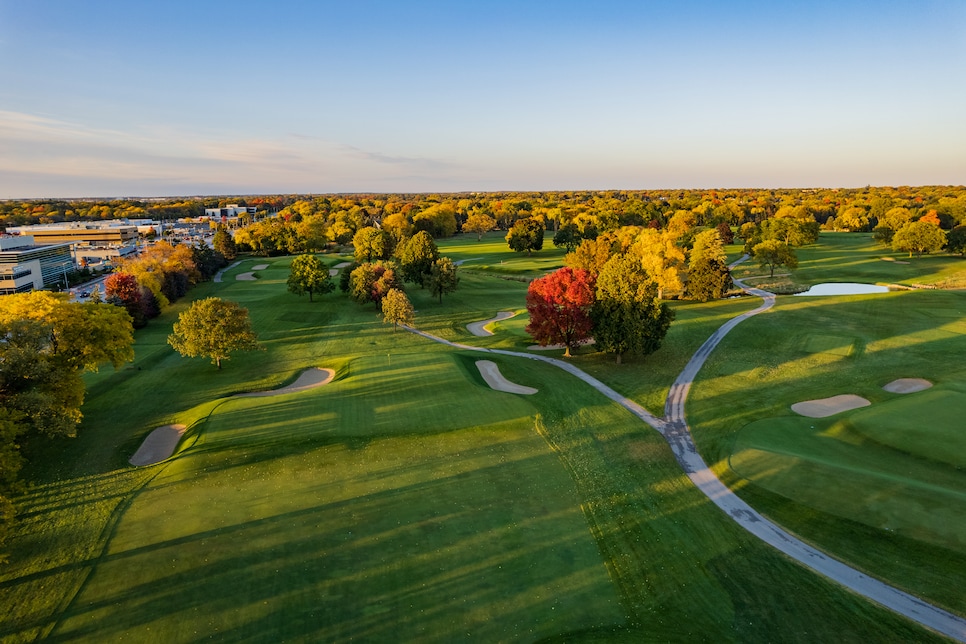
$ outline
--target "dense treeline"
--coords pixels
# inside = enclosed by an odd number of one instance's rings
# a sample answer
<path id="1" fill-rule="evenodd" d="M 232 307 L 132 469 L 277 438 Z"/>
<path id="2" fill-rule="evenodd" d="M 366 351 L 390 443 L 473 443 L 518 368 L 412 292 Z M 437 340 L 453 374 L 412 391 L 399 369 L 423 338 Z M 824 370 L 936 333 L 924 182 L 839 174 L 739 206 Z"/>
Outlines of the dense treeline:
<path id="1" fill-rule="evenodd" d="M 722 222 L 735 226 L 748 221 L 759 222 L 776 214 L 782 208 L 801 208 L 827 229 L 872 231 L 887 212 L 896 207 L 907 208 L 917 217 L 934 210 L 946 230 L 966 223 L 966 189 L 962 186 L 928 186 L 920 187 L 871 187 L 855 189 L 808 189 L 640 190 L 358 195 L 284 196 L 182 198 L 166 200 L 45 200 L 0 202 L 0 227 L 71 220 L 148 217 L 169 219 L 200 216 L 206 207 L 217 207 L 232 203 L 257 207 L 260 212 L 281 214 L 285 221 L 294 223 L 313 218 L 323 223 L 328 238 L 339 243 L 348 243 L 359 228 L 388 220 L 390 225 L 404 219 L 418 230 L 426 230 L 437 237 L 453 234 L 472 216 L 490 216 L 498 228 L 506 231 L 519 219 L 535 216 L 543 218 L 555 233 L 562 224 L 573 223 L 582 229 L 592 225 L 603 232 L 624 225 L 663 226 L 677 210 L 693 211 L 698 225 L 710 227 Z"/>

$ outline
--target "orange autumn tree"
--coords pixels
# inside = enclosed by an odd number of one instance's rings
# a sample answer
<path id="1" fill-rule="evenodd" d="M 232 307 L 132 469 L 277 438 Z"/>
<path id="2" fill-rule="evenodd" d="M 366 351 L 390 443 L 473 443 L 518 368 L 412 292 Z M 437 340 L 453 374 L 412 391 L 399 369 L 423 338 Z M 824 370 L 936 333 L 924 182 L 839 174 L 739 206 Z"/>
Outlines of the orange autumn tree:
<path id="1" fill-rule="evenodd" d="M 525 329 L 541 347 L 557 343 L 565 347 L 565 357 L 570 357 L 573 349 L 592 337 L 592 325 L 590 312 L 595 300 L 595 286 L 593 277 L 586 269 L 564 267 L 530 283 L 526 299 L 530 322 Z"/>

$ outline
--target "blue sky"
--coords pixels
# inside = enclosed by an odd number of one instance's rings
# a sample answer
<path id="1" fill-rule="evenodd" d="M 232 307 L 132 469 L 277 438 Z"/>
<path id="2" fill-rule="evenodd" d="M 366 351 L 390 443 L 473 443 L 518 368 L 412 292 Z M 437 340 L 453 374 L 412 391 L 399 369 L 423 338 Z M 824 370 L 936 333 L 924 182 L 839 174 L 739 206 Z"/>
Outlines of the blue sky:
<path id="1" fill-rule="evenodd" d="M 208 1 L 0 0 L 0 198 L 284 193 L 847 186 L 966 184 L 966 1 L 906 2 L 645 2 L 566 2 Z"/>

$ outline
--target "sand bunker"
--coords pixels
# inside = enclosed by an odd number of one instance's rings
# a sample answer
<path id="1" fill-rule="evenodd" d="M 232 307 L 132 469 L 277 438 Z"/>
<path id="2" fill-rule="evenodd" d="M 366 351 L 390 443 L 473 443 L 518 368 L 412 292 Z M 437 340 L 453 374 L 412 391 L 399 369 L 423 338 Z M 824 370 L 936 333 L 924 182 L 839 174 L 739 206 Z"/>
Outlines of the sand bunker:
<path id="1" fill-rule="evenodd" d="M 517 394 L 530 395 L 537 393 L 539 391 L 534 388 L 516 384 L 509 381 L 500 373 L 498 366 L 494 362 L 485 360 L 476 361 L 476 365 L 487 384 L 494 390 Z"/>
<path id="2" fill-rule="evenodd" d="M 141 466 L 157 463 L 171 456 L 186 428 L 182 423 L 158 427 L 149 434 L 129 461 L 132 465 Z"/>
<path id="3" fill-rule="evenodd" d="M 256 277 L 254 276 L 253 272 L 246 272 L 244 273 L 240 273 L 236 276 L 236 280 L 243 281 L 255 281 Z"/>
<path id="4" fill-rule="evenodd" d="M 310 389 L 327 384 L 334 378 L 335 373 L 332 369 L 315 368 L 304 371 L 291 385 L 277 389 L 265 391 L 253 392 L 238 394 L 234 397 L 262 397 L 288 394 Z"/>
<path id="5" fill-rule="evenodd" d="M 337 264 L 333 267 L 329 269 L 329 275 L 334 277 L 339 274 L 340 270 L 349 266 L 353 263 L 351 262 L 342 262 Z"/>
<path id="6" fill-rule="evenodd" d="M 468 324 L 467 328 L 473 336 L 482 337 L 491 336 L 494 334 L 484 328 L 488 324 L 514 317 L 516 313 L 508 311 L 503 311 L 498 313 L 495 317 L 485 320 Z"/>
<path id="7" fill-rule="evenodd" d="M 791 405 L 791 409 L 800 415 L 815 418 L 822 418 L 846 411 L 872 405 L 867 399 L 851 394 L 843 394 L 827 398 L 796 403 Z"/>
<path id="8" fill-rule="evenodd" d="M 264 270 L 270 267 L 269 266 L 268 264 L 258 264 L 260 265 L 253 266 L 252 269 L 253 271 Z"/>
<path id="9" fill-rule="evenodd" d="M 160 426 L 150 433 L 129 461 L 132 465 L 141 466 L 157 463 L 170 457 L 173 453 L 186 428 L 183 424 Z M 290 385 L 274 390 L 237 394 L 231 397 L 263 397 L 287 394 L 307 390 L 327 384 L 334 378 L 335 372 L 331 369 L 313 368 L 305 371 Z"/>
<path id="10" fill-rule="evenodd" d="M 917 392 L 927 389 L 933 386 L 930 381 L 919 378 L 899 378 L 887 384 L 882 387 L 886 392 L 902 394 Z"/>
<path id="11" fill-rule="evenodd" d="M 891 257 L 881 257 L 880 259 L 883 261 L 892 262 L 898 264 L 909 264 L 909 262 L 907 261 L 901 261 Z"/>

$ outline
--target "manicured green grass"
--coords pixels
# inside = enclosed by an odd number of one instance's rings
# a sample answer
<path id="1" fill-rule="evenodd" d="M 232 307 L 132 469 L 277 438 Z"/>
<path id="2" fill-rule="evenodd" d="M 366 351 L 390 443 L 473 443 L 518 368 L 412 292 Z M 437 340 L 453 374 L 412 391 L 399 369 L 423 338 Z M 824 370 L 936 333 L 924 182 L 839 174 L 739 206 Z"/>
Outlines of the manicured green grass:
<path id="1" fill-rule="evenodd" d="M 788 293 L 806 290 L 810 285 L 826 282 L 856 282 L 876 284 L 919 285 L 935 285 L 945 288 L 966 288 L 966 262 L 961 257 L 941 254 L 909 258 L 907 253 L 896 253 L 889 248 L 876 243 L 868 233 L 821 233 L 819 241 L 815 244 L 795 249 L 799 264 L 794 271 L 778 266 L 775 278 L 769 278 L 768 269 L 760 268 L 753 259 L 739 266 L 734 272 L 735 277 L 746 280 L 749 285 L 781 293 Z M 779 276 L 790 272 L 788 277 Z"/>
<path id="2" fill-rule="evenodd" d="M 476 235 L 461 234 L 447 240 L 440 240 L 438 244 L 441 254 L 449 257 L 455 261 L 464 261 L 462 268 L 468 272 L 484 272 L 518 277 L 527 281 L 563 266 L 563 258 L 566 253 L 565 249 L 555 247 L 552 243 L 553 233 L 548 231 L 545 235 L 543 248 L 530 254 L 516 252 L 509 249 L 503 232 L 493 231 L 484 235 L 482 241 L 478 241 Z"/>
<path id="3" fill-rule="evenodd" d="M 212 637 L 231 640 L 332 639 L 449 641 L 461 639 L 808 641 L 930 640 L 932 635 L 793 564 L 737 527 L 688 482 L 662 439 L 624 410 L 559 369 L 534 361 L 455 350 L 381 324 L 374 306 L 358 307 L 336 292 L 309 301 L 284 292 L 289 258 L 246 260 L 220 283 L 200 286 L 191 297 L 216 294 L 247 305 L 266 351 L 233 357 L 220 372 L 206 361 L 182 359 L 163 343 L 180 305 L 140 333 L 133 367 L 92 375 L 81 434 L 70 444 L 33 445 L 24 529 L 11 545 L 13 564 L 0 572 L 0 604 L 15 607 L 0 622 L 0 637 L 21 641 L 43 635 L 92 641 L 144 639 L 183 641 Z M 531 343 L 518 329 L 523 317 L 497 324 L 492 338 L 472 338 L 464 325 L 503 310 L 521 310 L 526 284 L 489 272 L 464 272 L 460 290 L 438 302 L 419 289 L 410 289 L 419 328 L 477 346 L 517 348 Z M 751 299 L 702 304 L 681 303 L 667 345 L 674 354 L 621 367 L 584 348 L 577 363 L 615 380 L 653 407 L 695 347 L 728 317 L 756 305 Z M 151 428 L 173 421 L 191 425 L 181 453 L 157 466 L 133 469 L 125 461 Z M 321 389 L 278 397 L 227 399 L 234 392 L 279 387 L 310 366 L 335 367 L 338 379 Z M 508 379 L 540 389 L 533 397 L 504 394 L 486 388 L 473 363 L 480 357 L 495 359 Z M 262 262 L 270 264 L 254 282 L 238 282 L 232 276 Z"/>
<path id="4" fill-rule="evenodd" d="M 959 590 L 966 582 L 966 523 L 965 480 L 961 471 L 934 458 L 943 445 L 956 450 L 948 435 L 961 430 L 961 415 L 930 403 L 930 395 L 958 401 L 966 387 L 966 373 L 953 357 L 966 353 L 966 293 L 945 291 L 904 291 L 877 295 L 824 298 L 781 297 L 775 309 L 742 323 L 731 332 L 700 372 L 687 406 L 689 421 L 701 451 L 723 479 L 756 508 L 831 553 L 959 613 L 966 612 L 966 599 Z M 861 395 L 871 401 L 873 406 L 824 419 L 805 419 L 794 415 L 789 408 L 792 403 L 846 393 Z M 901 396 L 883 391 L 882 386 L 899 377 L 921 377 L 936 383 L 934 390 Z M 891 439 L 872 430 L 886 417 L 895 418 Z M 844 280 L 858 281 L 842 267 Z"/>
<path id="5" fill-rule="evenodd" d="M 966 434 L 963 430 L 963 420 L 966 416 L 966 394 L 956 391 L 933 389 L 883 403 L 850 417 L 852 426 L 856 431 L 873 440 L 919 458 L 932 460 L 966 471 Z M 966 524 L 960 534 L 966 535 Z M 966 520 L 966 511 L 961 516 Z M 959 489 L 966 490 L 966 484 Z"/>

